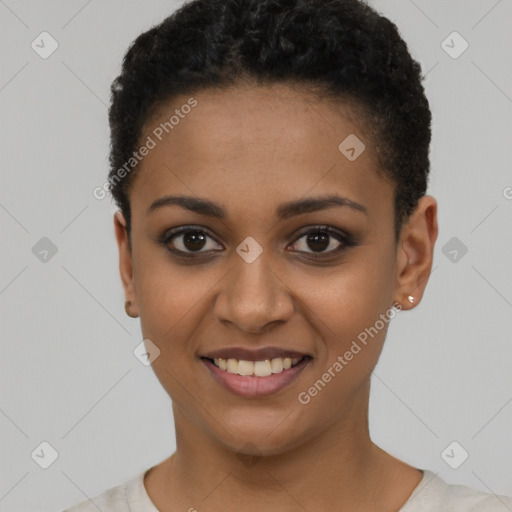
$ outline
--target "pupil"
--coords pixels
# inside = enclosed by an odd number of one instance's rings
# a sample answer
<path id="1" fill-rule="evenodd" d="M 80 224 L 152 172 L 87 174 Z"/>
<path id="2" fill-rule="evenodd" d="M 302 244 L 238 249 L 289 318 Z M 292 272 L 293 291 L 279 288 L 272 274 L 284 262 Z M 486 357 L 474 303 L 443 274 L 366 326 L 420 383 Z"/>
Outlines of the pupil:
<path id="1" fill-rule="evenodd" d="M 309 235 L 307 239 L 308 244 L 311 249 L 319 249 L 320 251 L 324 250 L 328 247 L 329 243 L 329 234 L 322 232 L 317 232 L 317 233 Z"/>
<path id="2" fill-rule="evenodd" d="M 204 244 L 205 240 L 205 236 L 199 232 L 187 232 L 184 236 L 184 245 L 190 250 L 197 250 L 202 248 Z"/>

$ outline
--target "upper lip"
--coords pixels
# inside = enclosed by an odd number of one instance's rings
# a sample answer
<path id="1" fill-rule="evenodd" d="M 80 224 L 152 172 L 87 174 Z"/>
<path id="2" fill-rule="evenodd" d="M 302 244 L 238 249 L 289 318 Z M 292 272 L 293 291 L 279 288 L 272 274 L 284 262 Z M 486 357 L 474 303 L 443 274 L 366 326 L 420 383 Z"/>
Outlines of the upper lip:
<path id="1" fill-rule="evenodd" d="M 232 358 L 234 359 L 252 361 L 259 361 L 277 358 L 301 358 L 308 355 L 308 354 L 288 349 L 272 346 L 256 349 L 248 349 L 241 347 L 233 347 L 216 350 L 202 355 L 201 357 L 212 359 L 219 359 L 217 358 L 228 359 Z"/>

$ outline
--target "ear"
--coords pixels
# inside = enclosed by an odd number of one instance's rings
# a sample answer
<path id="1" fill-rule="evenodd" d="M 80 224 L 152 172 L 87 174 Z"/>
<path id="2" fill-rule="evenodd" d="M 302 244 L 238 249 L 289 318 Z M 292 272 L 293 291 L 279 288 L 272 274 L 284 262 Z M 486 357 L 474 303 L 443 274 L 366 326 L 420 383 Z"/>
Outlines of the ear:
<path id="1" fill-rule="evenodd" d="M 137 309 L 133 275 L 133 264 L 127 229 L 126 228 L 126 221 L 121 211 L 117 211 L 114 215 L 114 224 L 115 234 L 119 251 L 119 268 L 126 301 L 131 303 L 127 312 L 131 316 L 137 316 Z"/>
<path id="2" fill-rule="evenodd" d="M 394 300 L 402 305 L 402 310 L 411 309 L 420 302 L 427 284 L 432 267 L 434 246 L 438 233 L 437 210 L 437 201 L 431 196 L 426 195 L 421 198 L 411 215 L 407 224 L 403 227 L 397 251 L 397 265 L 396 288 Z M 408 300 L 409 295 L 415 299 L 412 303 Z"/>

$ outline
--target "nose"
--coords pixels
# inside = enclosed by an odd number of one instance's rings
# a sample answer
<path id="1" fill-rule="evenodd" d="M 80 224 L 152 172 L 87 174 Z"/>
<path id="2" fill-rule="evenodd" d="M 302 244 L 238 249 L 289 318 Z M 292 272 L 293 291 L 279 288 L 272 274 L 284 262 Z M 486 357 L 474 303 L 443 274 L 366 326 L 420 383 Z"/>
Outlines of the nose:
<path id="1" fill-rule="evenodd" d="M 294 306 L 289 287 L 271 267 L 262 254 L 253 263 L 248 263 L 241 258 L 234 263 L 235 267 L 226 277 L 215 303 L 214 314 L 219 321 L 235 326 L 240 330 L 246 333 L 257 334 L 265 332 L 274 324 L 284 323 L 290 319 L 294 312 Z"/>

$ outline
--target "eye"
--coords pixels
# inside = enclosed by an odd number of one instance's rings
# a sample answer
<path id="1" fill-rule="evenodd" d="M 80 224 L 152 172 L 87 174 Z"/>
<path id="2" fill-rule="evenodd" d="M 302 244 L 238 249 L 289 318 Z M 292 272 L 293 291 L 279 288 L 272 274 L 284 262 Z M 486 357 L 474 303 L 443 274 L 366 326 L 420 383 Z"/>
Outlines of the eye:
<path id="1" fill-rule="evenodd" d="M 355 244 L 349 235 L 334 229 L 328 226 L 318 226 L 307 231 L 293 244 L 292 248 L 301 252 L 305 252 L 315 258 L 327 257 L 338 253 Z M 311 252 L 300 248 L 311 248 Z M 302 244 L 299 240 L 303 240 Z"/>
<path id="2" fill-rule="evenodd" d="M 180 257 L 198 259 L 214 252 L 219 252 L 224 249 L 205 228 L 190 226 L 185 226 L 166 231 L 159 241 L 166 249 Z M 292 245 L 292 250 L 308 254 L 310 258 L 325 258 L 335 255 L 356 244 L 350 235 L 328 226 L 317 226 L 304 232 Z"/>
<path id="3" fill-rule="evenodd" d="M 209 253 L 218 250 L 214 247 L 221 247 L 208 232 L 203 229 L 188 226 L 174 229 L 167 233 L 162 237 L 161 242 L 168 250 L 184 257 L 196 257 L 195 254 Z M 207 241 L 211 239 L 214 243 Z"/>

